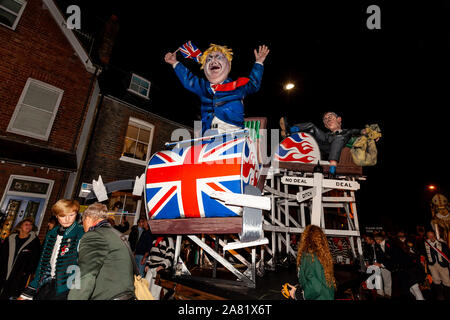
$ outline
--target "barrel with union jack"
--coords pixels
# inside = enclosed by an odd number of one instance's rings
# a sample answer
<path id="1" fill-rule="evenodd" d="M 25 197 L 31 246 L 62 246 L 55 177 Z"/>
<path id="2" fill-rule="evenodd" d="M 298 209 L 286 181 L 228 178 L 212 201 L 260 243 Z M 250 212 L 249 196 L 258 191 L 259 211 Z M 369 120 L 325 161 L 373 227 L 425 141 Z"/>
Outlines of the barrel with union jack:
<path id="1" fill-rule="evenodd" d="M 257 185 L 259 173 L 259 165 L 257 161 L 255 144 L 247 134 L 235 135 L 229 135 L 220 135 L 196 142 L 188 141 L 177 143 L 173 149 L 155 153 L 150 159 L 146 171 L 146 183 L 145 198 L 148 217 L 152 219 L 227 217 L 240 216 L 242 211 L 241 207 L 225 205 L 222 201 L 211 198 L 211 193 L 218 191 L 225 192 L 242 193 L 246 185 Z"/>

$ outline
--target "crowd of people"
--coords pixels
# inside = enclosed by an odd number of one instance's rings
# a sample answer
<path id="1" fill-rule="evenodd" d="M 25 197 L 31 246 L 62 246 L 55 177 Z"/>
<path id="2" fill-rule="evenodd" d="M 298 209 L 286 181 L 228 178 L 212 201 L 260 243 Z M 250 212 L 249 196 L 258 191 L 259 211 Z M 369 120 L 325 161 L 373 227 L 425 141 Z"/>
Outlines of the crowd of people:
<path id="1" fill-rule="evenodd" d="M 116 226 L 104 204 L 95 203 L 87 207 L 83 214 L 79 214 L 80 205 L 76 200 L 61 199 L 50 208 L 55 217 L 48 221 L 48 230 L 42 245 L 33 227 L 33 219 L 26 218 L 19 222 L 11 235 L 0 244 L 0 299 L 35 300 L 126 300 L 135 299 L 134 288 L 134 264 L 142 277 L 148 280 L 150 292 L 155 299 L 162 299 L 167 292 L 155 283 L 157 272 L 172 269 L 175 253 L 174 242 L 171 237 L 152 234 L 147 220 L 141 217 L 136 225 L 130 228 L 127 221 Z M 298 284 L 289 284 L 289 294 L 294 299 L 317 300 L 339 299 L 344 289 L 354 287 L 357 296 L 360 289 L 365 290 L 372 299 L 450 300 L 449 249 L 445 242 L 438 240 L 434 231 L 418 228 L 417 234 L 409 235 L 402 230 L 394 234 L 381 231 L 362 235 L 363 256 L 358 258 L 353 245 L 344 237 L 326 237 L 322 229 L 310 224 L 299 237 L 294 237 L 297 248 L 296 260 Z M 342 281 L 342 265 L 357 265 L 360 275 L 353 278 L 353 285 L 347 285 L 352 281 Z M 375 281 L 370 280 L 372 274 L 368 270 L 379 277 Z M 367 285 L 369 280 L 376 286 Z"/>
<path id="2" fill-rule="evenodd" d="M 417 234 L 408 235 L 403 231 L 393 234 L 382 231 L 364 234 L 362 238 L 363 255 L 362 259 L 358 259 L 347 238 L 337 237 L 327 239 L 320 228 L 312 225 L 305 228 L 298 246 L 297 257 L 298 285 L 289 285 L 290 296 L 294 299 L 321 300 L 343 299 L 342 292 L 346 289 L 353 289 L 354 297 L 373 300 L 382 299 L 450 300 L 449 271 L 449 249 L 445 242 L 438 240 L 433 230 L 424 231 L 424 227 L 419 227 Z M 351 272 L 342 272 L 341 265 L 358 266 L 352 277 L 347 275 Z M 380 276 L 377 282 L 372 275 Z M 374 285 L 367 285 L 367 281 L 373 282 Z"/>
<path id="3" fill-rule="evenodd" d="M 165 292 L 154 282 L 157 271 L 171 268 L 174 256 L 174 244 L 171 238 L 151 234 L 147 220 L 141 217 L 136 225 L 129 230 L 128 222 L 115 225 L 105 204 L 95 203 L 87 207 L 83 214 L 79 215 L 80 205 L 76 200 L 61 199 L 50 208 L 54 216 L 48 221 L 48 230 L 42 245 L 37 234 L 33 231 L 34 221 L 30 219 L 24 219 L 18 223 L 11 235 L 0 244 L 0 299 L 19 300 L 135 300 L 134 275 L 134 259 L 141 275 L 149 280 L 149 288 L 155 300 L 161 298 Z M 129 236 L 124 238 L 123 233 Z"/>
<path id="4" fill-rule="evenodd" d="M 363 235 L 363 253 L 366 266 L 372 265 L 378 267 L 382 278 L 381 288 L 376 289 L 376 297 L 387 299 L 395 297 L 413 297 L 417 300 L 450 300 L 449 252 L 449 248 L 445 242 L 437 239 L 435 231 L 431 229 L 427 231 L 422 227 L 418 227 L 416 234 L 409 235 L 401 229 L 395 234 L 382 231 Z"/>

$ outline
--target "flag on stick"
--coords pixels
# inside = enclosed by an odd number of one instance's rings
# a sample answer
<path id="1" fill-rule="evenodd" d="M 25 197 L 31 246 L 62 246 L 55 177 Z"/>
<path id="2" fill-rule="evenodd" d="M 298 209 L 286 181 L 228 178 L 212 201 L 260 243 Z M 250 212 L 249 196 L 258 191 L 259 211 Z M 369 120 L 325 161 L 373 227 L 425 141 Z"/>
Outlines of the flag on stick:
<path id="1" fill-rule="evenodd" d="M 191 43 L 191 41 L 186 42 L 186 43 L 179 47 L 177 51 L 180 51 L 184 58 L 188 58 L 193 59 L 197 62 L 199 63 L 199 59 L 202 54 L 202 53 L 195 45 Z"/>

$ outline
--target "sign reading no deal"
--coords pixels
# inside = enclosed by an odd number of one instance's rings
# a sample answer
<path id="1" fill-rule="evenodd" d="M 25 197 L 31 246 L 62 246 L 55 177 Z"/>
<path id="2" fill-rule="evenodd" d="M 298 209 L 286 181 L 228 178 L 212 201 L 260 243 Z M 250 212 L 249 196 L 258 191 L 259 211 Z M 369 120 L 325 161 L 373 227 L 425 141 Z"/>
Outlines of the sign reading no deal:
<path id="1" fill-rule="evenodd" d="M 281 182 L 284 184 L 296 185 L 305 186 L 313 186 L 314 184 L 314 179 L 312 178 L 294 177 L 284 176 L 281 178 Z"/>
<path id="2" fill-rule="evenodd" d="M 358 182 L 353 181 L 341 180 L 327 179 L 323 179 L 322 184 L 322 188 L 340 189 L 349 190 L 359 190 L 360 186 Z M 295 185 L 306 186 L 314 186 L 314 178 L 295 177 L 283 176 L 281 180 L 283 184 Z"/>

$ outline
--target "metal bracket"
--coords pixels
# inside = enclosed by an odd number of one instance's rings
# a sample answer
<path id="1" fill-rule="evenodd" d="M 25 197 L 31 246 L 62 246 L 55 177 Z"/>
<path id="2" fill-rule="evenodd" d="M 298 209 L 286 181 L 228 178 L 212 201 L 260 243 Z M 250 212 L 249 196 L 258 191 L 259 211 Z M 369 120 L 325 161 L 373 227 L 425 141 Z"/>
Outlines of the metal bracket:
<path id="1" fill-rule="evenodd" d="M 262 210 L 260 209 L 249 207 L 244 207 L 243 213 L 242 226 L 242 231 L 239 236 L 241 242 L 249 242 L 258 240 L 263 238 L 264 235 L 262 227 L 263 221 L 263 217 Z M 254 186 L 249 185 L 245 187 L 245 194 L 250 195 L 259 196 L 262 192 Z"/>

